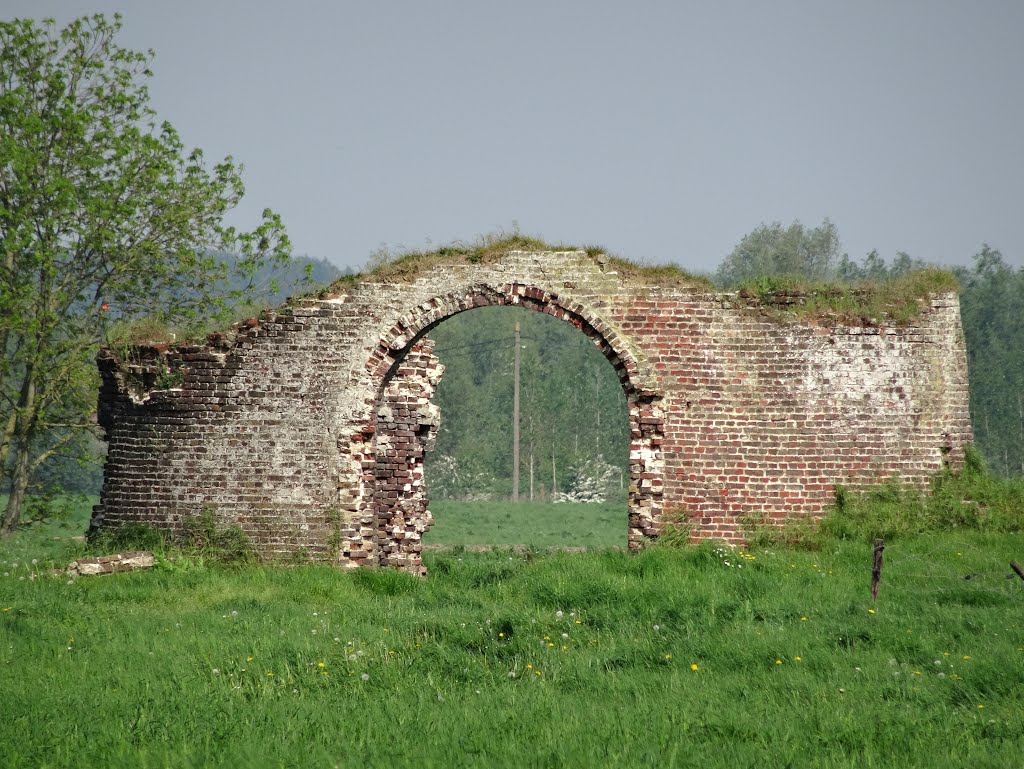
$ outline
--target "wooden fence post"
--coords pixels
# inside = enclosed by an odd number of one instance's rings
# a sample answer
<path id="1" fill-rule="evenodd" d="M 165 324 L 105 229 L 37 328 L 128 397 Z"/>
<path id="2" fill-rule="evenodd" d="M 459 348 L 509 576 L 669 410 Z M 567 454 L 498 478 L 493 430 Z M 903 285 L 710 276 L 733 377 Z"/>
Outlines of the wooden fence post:
<path id="1" fill-rule="evenodd" d="M 871 591 L 873 600 L 877 600 L 883 560 L 884 540 L 880 539 L 874 539 L 874 559 L 872 572 Z"/>

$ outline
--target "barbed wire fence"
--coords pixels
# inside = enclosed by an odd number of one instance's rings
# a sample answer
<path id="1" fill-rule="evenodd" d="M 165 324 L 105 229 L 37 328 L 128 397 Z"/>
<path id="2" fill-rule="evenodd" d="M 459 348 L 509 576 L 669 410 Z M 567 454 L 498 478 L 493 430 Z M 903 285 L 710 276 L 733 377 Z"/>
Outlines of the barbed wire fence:
<path id="1" fill-rule="evenodd" d="M 950 540 L 941 553 L 937 549 L 931 552 L 915 552 L 903 547 L 900 539 L 888 544 L 876 538 L 869 549 L 865 547 L 865 591 L 870 587 L 873 598 L 893 593 L 900 596 L 912 594 L 917 597 L 929 597 L 939 601 L 945 598 L 963 603 L 967 594 L 995 596 L 1024 604 L 1024 568 L 1014 559 L 1007 561 L 1002 554 L 996 553 L 981 544 L 964 540 Z M 983 602 L 980 598 L 973 600 L 968 598 L 967 602 Z"/>

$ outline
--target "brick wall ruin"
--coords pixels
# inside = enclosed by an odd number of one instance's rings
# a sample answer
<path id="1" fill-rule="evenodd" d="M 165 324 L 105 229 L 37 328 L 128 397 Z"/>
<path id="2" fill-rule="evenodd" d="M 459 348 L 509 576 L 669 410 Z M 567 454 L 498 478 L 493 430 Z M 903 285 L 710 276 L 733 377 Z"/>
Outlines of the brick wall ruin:
<path id="1" fill-rule="evenodd" d="M 93 530 L 135 521 L 178 532 L 186 519 L 209 508 L 223 524 L 238 524 L 268 559 L 299 554 L 347 566 L 382 565 L 422 573 L 421 538 L 430 525 L 422 456 L 434 443 L 439 416 L 430 398 L 443 370 L 426 335 L 447 317 L 485 305 L 513 305 L 551 314 L 588 336 L 614 367 L 627 397 L 631 435 L 628 543 L 633 548 L 657 536 L 665 521 L 682 514 L 693 524 L 695 536 L 742 542 L 741 519 L 753 515 L 777 521 L 792 515 L 818 516 L 832 503 L 835 483 L 858 487 L 895 475 L 921 485 L 971 441 L 965 352 L 956 294 L 933 295 L 911 327 L 781 320 L 761 304 L 680 281 L 657 285 L 623 272 L 603 256 L 566 252 L 512 252 L 484 263 L 428 266 L 406 280 L 363 280 L 339 294 L 304 300 L 193 345 L 139 347 L 124 362 L 107 350 L 98 359 L 103 381 L 98 414 L 109 444 L 102 498 L 93 516 Z"/>

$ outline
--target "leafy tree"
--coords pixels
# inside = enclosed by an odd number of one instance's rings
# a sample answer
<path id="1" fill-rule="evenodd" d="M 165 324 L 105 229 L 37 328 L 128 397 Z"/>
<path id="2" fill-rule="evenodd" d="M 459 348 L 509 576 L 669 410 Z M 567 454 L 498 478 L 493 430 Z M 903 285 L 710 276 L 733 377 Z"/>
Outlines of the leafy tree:
<path id="1" fill-rule="evenodd" d="M 763 224 L 745 236 L 720 265 L 715 274 L 715 280 L 720 286 L 730 287 L 764 276 L 796 276 L 814 280 L 823 280 L 833 277 L 840 255 L 840 240 L 835 226 L 827 217 L 818 228 L 809 229 L 796 220 L 787 229 L 779 222 Z"/>
<path id="2" fill-rule="evenodd" d="M 976 441 L 989 463 L 1004 474 L 1024 474 L 1024 268 L 1015 269 L 1006 263 L 1001 253 L 985 244 L 973 260 L 973 268 L 961 267 L 956 270 L 961 286 L 960 300 L 963 326 L 967 344 L 972 420 Z"/>
<path id="3" fill-rule="evenodd" d="M 199 149 L 187 150 L 171 124 L 159 121 L 149 102 L 147 86 L 153 54 L 128 50 L 115 43 L 121 18 L 98 15 L 78 19 L 59 31 L 52 20 L 0 21 L 0 349 L 5 353 L 0 364 L 0 468 L 12 490 L 0 530 L 10 534 L 21 518 L 31 478 L 45 460 L 73 443 L 75 433 L 88 428 L 95 395 L 93 356 L 111 318 L 126 319 L 152 314 L 179 324 L 221 313 L 242 293 L 230 287 L 232 277 L 252 275 L 265 263 L 285 263 L 290 246 L 279 217 L 268 209 L 254 231 L 239 232 L 222 221 L 242 198 L 241 167 L 229 157 L 210 166 Z M 217 248 L 238 255 L 231 263 L 215 258 Z"/>
<path id="4" fill-rule="evenodd" d="M 922 260 L 913 258 L 904 252 L 898 252 L 891 265 L 875 249 L 865 256 L 863 262 L 859 263 L 851 259 L 845 254 L 840 258 L 835 277 L 841 281 L 851 282 L 876 281 L 883 281 L 899 277 L 910 272 L 927 268 L 928 264 Z"/>

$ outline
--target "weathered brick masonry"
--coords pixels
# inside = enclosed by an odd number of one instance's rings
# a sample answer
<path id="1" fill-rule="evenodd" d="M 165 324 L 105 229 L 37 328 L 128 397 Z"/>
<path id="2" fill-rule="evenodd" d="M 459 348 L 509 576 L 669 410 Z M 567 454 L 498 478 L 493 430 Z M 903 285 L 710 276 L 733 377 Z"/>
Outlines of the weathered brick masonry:
<path id="1" fill-rule="evenodd" d="M 266 558 L 301 553 L 344 565 L 387 565 L 421 573 L 421 536 L 430 524 L 422 456 L 432 445 L 440 416 L 430 399 L 443 371 L 425 335 L 446 317 L 484 305 L 515 305 L 551 314 L 587 334 L 615 368 L 627 397 L 631 431 L 628 541 L 632 548 L 657 535 L 668 515 L 686 514 L 695 525 L 695 536 L 742 541 L 740 518 L 820 515 L 832 500 L 835 483 L 858 486 L 896 475 L 921 485 L 971 441 L 965 352 L 956 294 L 932 296 L 916 325 L 901 328 L 780 321 L 760 305 L 691 285 L 654 285 L 619 274 L 605 257 L 568 252 L 511 252 L 486 264 L 434 265 L 406 282 L 365 280 L 338 296 L 301 301 L 195 346 L 137 348 L 128 364 L 105 351 L 98 360 L 103 379 L 98 416 L 110 443 L 102 498 L 94 513 L 93 529 L 137 521 L 177 531 L 185 518 L 211 508 L 220 522 L 240 524 Z"/>

